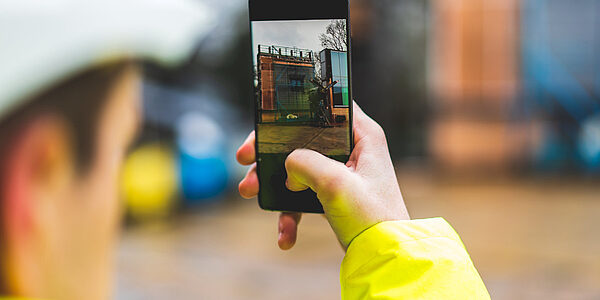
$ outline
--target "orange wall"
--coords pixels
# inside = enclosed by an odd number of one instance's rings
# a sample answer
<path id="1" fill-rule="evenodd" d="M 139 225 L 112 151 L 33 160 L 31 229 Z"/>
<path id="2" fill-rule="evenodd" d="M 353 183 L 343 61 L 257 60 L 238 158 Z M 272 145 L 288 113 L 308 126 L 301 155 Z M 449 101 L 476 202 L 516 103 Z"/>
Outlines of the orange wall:
<path id="1" fill-rule="evenodd" d="M 503 107 L 516 96 L 518 85 L 519 46 L 518 9 L 520 3 L 516 0 L 432 0 L 432 26 L 430 44 L 429 79 L 433 96 L 443 105 L 453 105 L 446 102 L 455 102 L 464 103 L 484 101 L 489 105 L 495 107 Z"/>
<path id="2" fill-rule="evenodd" d="M 518 94 L 519 43 L 518 12 L 519 4 L 517 0 L 432 0 L 432 24 L 429 47 L 428 73 L 430 93 L 433 101 L 434 113 L 429 136 L 429 148 L 432 158 L 440 165 L 454 171 L 489 170 L 507 169 L 516 161 L 526 156 L 531 124 L 516 124 L 509 120 L 509 111 Z"/>

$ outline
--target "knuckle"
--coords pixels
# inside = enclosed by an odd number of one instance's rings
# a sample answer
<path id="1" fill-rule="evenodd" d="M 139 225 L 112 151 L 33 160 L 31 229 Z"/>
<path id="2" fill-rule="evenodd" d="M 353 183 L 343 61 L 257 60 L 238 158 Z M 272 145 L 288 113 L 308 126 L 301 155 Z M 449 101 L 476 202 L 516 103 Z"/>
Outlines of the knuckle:
<path id="1" fill-rule="evenodd" d="M 285 165 L 286 170 L 290 171 L 289 170 L 294 168 L 297 160 L 296 155 L 297 157 L 296 150 L 292 152 L 286 157 L 284 165 Z"/>
<path id="2" fill-rule="evenodd" d="M 381 126 L 377 123 L 373 121 L 373 124 L 372 129 L 370 132 L 370 138 L 375 142 L 378 144 L 385 144 L 387 143 L 386 136 L 385 132 L 382 126 Z"/>
<path id="3" fill-rule="evenodd" d="M 347 180 L 342 176 L 329 176 L 322 178 L 319 184 L 319 191 L 324 198 L 329 199 L 334 199 L 339 197 L 343 195 L 347 191 L 348 187 Z"/>
<path id="4" fill-rule="evenodd" d="M 297 150 L 292 151 L 287 157 L 285 161 L 285 166 L 287 170 L 291 170 L 295 169 L 298 165 L 298 163 L 302 161 L 303 153 L 306 150 L 300 149 L 295 149 Z"/>
<path id="5" fill-rule="evenodd" d="M 374 127 L 374 136 L 380 139 L 385 139 L 385 132 L 382 126 L 375 122 Z"/>

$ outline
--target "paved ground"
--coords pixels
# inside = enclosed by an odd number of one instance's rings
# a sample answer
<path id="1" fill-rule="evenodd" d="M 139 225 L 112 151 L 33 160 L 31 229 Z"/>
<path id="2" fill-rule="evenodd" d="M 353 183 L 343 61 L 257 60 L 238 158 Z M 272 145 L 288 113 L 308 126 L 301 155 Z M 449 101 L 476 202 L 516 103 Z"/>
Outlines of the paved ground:
<path id="1" fill-rule="evenodd" d="M 452 223 L 461 236 L 494 299 L 600 299 L 600 189 L 597 182 L 583 182 L 579 179 L 506 178 L 502 179 L 452 179 L 417 169 L 400 168 L 399 178 L 406 201 L 413 217 L 443 216 Z M 338 270 L 343 254 L 324 219 L 316 214 L 303 216 L 298 244 L 289 252 L 278 251 L 275 240 L 277 214 L 259 210 L 254 200 L 242 200 L 233 195 L 221 205 L 206 208 L 198 213 L 181 216 L 174 222 L 162 225 L 130 228 L 124 233 L 119 251 L 119 282 L 117 299 L 339 299 Z"/>
<path id="2" fill-rule="evenodd" d="M 296 126 L 269 124 L 259 124 L 258 129 L 259 133 L 258 138 L 259 143 L 258 147 L 260 153 L 288 153 L 298 148 L 306 148 L 318 151 L 326 155 L 345 155 L 349 154 L 349 132 L 347 126 L 342 126 L 326 128 L 307 126 Z M 344 136 L 347 138 L 339 138 Z"/>

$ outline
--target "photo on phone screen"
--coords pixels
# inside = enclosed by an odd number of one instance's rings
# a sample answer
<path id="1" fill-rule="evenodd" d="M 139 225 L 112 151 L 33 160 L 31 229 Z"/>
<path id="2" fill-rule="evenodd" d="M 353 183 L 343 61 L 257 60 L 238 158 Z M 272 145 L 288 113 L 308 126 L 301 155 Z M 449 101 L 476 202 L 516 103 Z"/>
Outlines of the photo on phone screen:
<path id="1" fill-rule="evenodd" d="M 312 191 L 297 193 L 290 192 L 285 187 L 286 175 L 284 165 L 286 157 L 295 149 L 302 148 L 314 150 L 333 159 L 346 162 L 351 152 L 351 95 L 348 61 L 348 43 L 346 19 L 318 19 L 316 20 L 264 20 L 251 22 L 253 57 L 253 65 L 255 73 L 254 82 L 256 94 L 256 142 L 259 180 L 260 184 L 259 201 L 262 208 L 274 210 L 305 211 L 321 212 L 322 208 Z"/>

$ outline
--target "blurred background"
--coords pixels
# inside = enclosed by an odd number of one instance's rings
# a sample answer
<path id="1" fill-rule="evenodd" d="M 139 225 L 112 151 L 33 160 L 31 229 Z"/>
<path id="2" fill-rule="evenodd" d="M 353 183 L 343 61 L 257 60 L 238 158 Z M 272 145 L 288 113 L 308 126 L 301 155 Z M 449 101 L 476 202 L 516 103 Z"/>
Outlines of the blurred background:
<path id="1" fill-rule="evenodd" d="M 600 209 L 600 2 L 595 0 L 351 0 L 353 95 L 361 107 L 384 127 L 407 206 L 413 218 L 443 216 L 458 230 L 493 299 L 600 299 Z M 255 200 L 243 200 L 237 193 L 237 183 L 247 171 L 235 163 L 235 150 L 253 128 L 253 107 L 251 85 L 251 57 L 247 4 L 244 0 L 199 0 L 208 5 L 217 22 L 214 32 L 199 46 L 195 58 L 178 70 L 164 70 L 151 65 L 145 66 L 145 123 L 143 133 L 127 158 L 122 177 L 122 194 L 127 206 L 127 221 L 119 250 L 117 299 L 339 299 L 339 266 L 344 254 L 325 220 L 316 214 L 303 216 L 297 245 L 285 253 L 276 247 L 277 213 L 261 211 Z"/>

